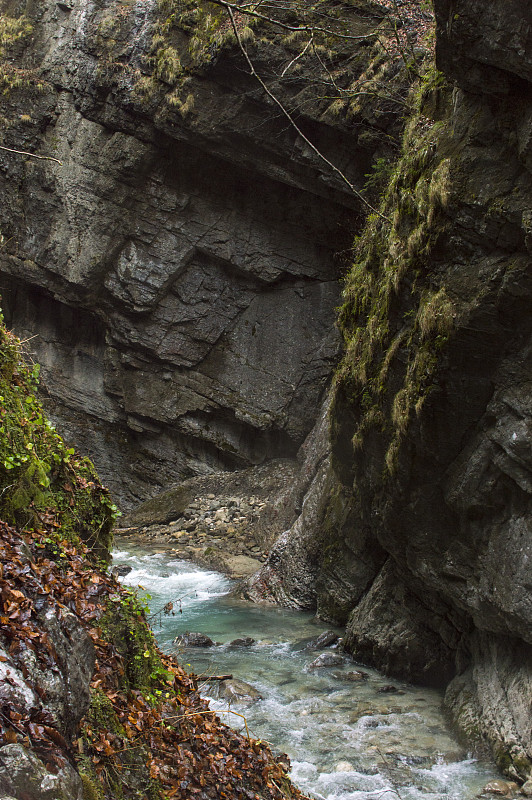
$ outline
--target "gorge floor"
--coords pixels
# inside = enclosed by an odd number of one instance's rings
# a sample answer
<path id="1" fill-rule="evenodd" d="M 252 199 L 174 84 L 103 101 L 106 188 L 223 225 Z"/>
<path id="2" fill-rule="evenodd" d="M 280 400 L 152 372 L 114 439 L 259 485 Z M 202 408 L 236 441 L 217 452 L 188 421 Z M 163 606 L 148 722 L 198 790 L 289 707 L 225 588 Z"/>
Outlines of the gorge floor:
<path id="1" fill-rule="evenodd" d="M 242 728 L 244 715 L 252 735 L 269 741 L 273 747 L 287 753 L 292 761 L 292 779 L 306 792 L 320 800 L 392 800 L 473 800 L 488 783 L 500 778 L 489 763 L 473 758 L 451 733 L 441 710 L 441 694 L 391 680 L 373 670 L 361 666 L 336 651 L 318 651 L 308 646 L 325 627 L 308 614 L 253 605 L 233 597 L 229 578 L 177 558 L 172 554 L 158 552 L 156 547 L 118 538 L 114 555 L 114 564 L 132 567 L 124 581 L 150 594 L 149 604 L 154 616 L 151 621 L 163 651 L 177 653 L 181 662 L 201 676 L 230 674 L 251 684 L 262 696 L 255 702 L 233 703 L 230 714 L 227 700 L 217 699 L 217 682 L 203 681 L 203 693 L 228 724 Z M 210 648 L 180 648 L 172 641 L 185 630 L 200 631 L 220 643 Z M 332 667 L 309 668 L 321 652 L 336 652 L 341 660 Z M 251 637 L 256 641 L 249 647 L 239 647 L 228 644 L 237 637 Z M 173 614 L 158 613 L 168 603 L 173 602 Z M 368 676 L 356 679 L 360 670 Z"/>

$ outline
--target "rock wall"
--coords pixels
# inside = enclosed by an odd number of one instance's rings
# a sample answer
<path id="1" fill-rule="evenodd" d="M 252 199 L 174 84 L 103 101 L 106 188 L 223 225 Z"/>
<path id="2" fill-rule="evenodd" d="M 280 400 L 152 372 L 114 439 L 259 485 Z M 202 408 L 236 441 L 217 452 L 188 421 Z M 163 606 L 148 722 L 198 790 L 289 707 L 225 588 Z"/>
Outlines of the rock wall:
<path id="1" fill-rule="evenodd" d="M 413 680 L 447 687 L 447 703 L 462 730 L 488 741 L 501 767 L 522 781 L 530 775 L 532 759 L 528 656 L 530 639 L 531 360 L 531 11 L 519 0 L 435 0 L 438 68 L 419 78 L 399 160 L 388 176 L 380 215 L 371 215 L 359 241 L 339 320 L 345 347 L 331 397 L 329 447 L 327 412 L 319 416 L 322 395 L 339 351 L 333 323 L 341 268 L 333 256 L 352 239 L 361 217 L 359 204 L 269 103 L 233 47 L 210 44 L 204 62 L 190 69 L 177 95 L 167 61 L 154 65 L 153 34 L 159 8 L 155 3 L 47 2 L 28 5 L 34 34 L 20 45 L 20 65 L 43 64 L 47 84 L 32 100 L 32 115 L 24 114 L 24 97 L 13 97 L 6 144 L 57 157 L 62 165 L 2 155 L 1 286 L 9 321 L 35 340 L 55 413 L 65 431 L 83 445 L 127 506 L 192 473 L 250 465 L 294 454 L 319 417 L 301 453 L 302 470 L 289 501 L 302 511 L 248 589 L 250 596 L 307 608 L 347 626 L 345 646 L 359 658 Z M 278 79 L 297 54 L 279 39 L 257 38 L 249 47 L 281 96 L 301 110 L 302 125 L 358 188 L 377 157 L 389 155 L 405 97 L 364 100 L 374 54 L 364 37 L 382 10 L 349 3 L 349 22 L 363 37 L 344 54 L 360 89 L 348 112 L 332 117 L 309 66 L 293 82 Z M 190 59 L 191 30 L 173 30 L 175 53 Z"/>
<path id="2" fill-rule="evenodd" d="M 156 0 L 126 5 L 116 1 L 58 3 L 48 0 L 26 8 L 34 32 L 19 44 L 16 63 L 27 68 L 40 64 L 46 82 L 40 92 L 12 94 L 6 145 L 58 158 L 62 164 L 0 153 L 3 203 L 0 227 L 5 242 L 0 252 L 0 289 L 8 323 L 21 335 L 30 337 L 49 395 L 49 409 L 65 434 L 91 455 L 104 479 L 127 508 L 181 478 L 211 470 L 250 466 L 275 457 L 292 457 L 313 425 L 340 346 L 334 323 L 342 264 L 334 255 L 349 245 L 360 211 L 357 199 L 273 109 L 257 82 L 245 71 L 243 57 L 232 44 L 185 73 L 191 111 L 167 100 L 172 81 L 154 78 L 153 37 L 162 12 Z M 359 188 L 376 151 L 387 152 L 389 135 L 397 121 L 397 106 L 380 115 L 358 111 L 357 123 L 328 115 L 318 87 L 308 89 L 300 75 L 297 83 L 277 81 L 281 98 L 306 105 L 300 119 L 321 148 Z M 292 60 L 296 49 L 262 38 L 254 47 L 253 56 L 263 69 L 277 73 Z M 189 59 L 190 35 L 178 26 L 171 29 L 181 59 Z M 355 79 L 372 60 L 366 41 L 350 73 Z M 373 24 L 363 10 L 347 9 L 360 31 Z M 305 75 L 312 88 L 312 64 Z"/>
<path id="3" fill-rule="evenodd" d="M 501 769 L 522 781 L 531 774 L 532 753 L 529 687 L 532 604 L 530 569 L 532 480 L 531 243 L 531 11 L 520 2 L 475 2 L 436 0 L 438 73 L 429 71 L 417 91 L 401 157 L 390 177 L 381 208 L 386 219 L 370 220 L 358 247 L 340 316 L 346 351 L 332 393 L 331 425 L 332 465 L 324 493 L 312 498 L 313 521 L 306 527 L 304 593 L 291 578 L 303 555 L 298 524 L 282 538 L 249 590 L 251 595 L 316 609 L 321 617 L 347 624 L 345 647 L 359 659 L 385 669 L 389 674 L 448 688 L 445 702 L 462 731 L 489 743 Z"/>

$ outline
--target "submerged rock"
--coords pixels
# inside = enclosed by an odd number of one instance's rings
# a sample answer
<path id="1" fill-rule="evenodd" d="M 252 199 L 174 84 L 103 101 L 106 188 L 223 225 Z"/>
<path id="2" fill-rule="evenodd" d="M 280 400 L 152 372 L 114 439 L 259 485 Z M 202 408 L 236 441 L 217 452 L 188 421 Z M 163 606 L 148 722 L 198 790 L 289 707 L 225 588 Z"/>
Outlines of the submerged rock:
<path id="1" fill-rule="evenodd" d="M 250 684 L 238 679 L 220 681 L 218 692 L 219 699 L 224 699 L 230 702 L 244 703 L 255 702 L 264 698 L 262 694 Z"/>

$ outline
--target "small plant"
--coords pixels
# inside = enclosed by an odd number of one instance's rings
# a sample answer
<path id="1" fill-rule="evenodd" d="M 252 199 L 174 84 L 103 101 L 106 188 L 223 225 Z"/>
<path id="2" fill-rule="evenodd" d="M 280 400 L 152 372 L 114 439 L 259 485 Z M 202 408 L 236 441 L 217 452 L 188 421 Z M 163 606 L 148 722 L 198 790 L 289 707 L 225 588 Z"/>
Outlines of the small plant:
<path id="1" fill-rule="evenodd" d="M 75 541 L 84 540 L 92 549 L 95 557 L 107 558 L 113 521 L 120 513 L 107 491 L 100 483 L 90 460 L 77 455 L 75 449 L 66 445 L 46 416 L 37 395 L 39 381 L 40 367 L 24 356 L 24 346 L 13 334 L 6 330 L 0 316 L 0 516 L 7 522 L 37 529 L 47 524 L 61 530 L 60 537 Z"/>

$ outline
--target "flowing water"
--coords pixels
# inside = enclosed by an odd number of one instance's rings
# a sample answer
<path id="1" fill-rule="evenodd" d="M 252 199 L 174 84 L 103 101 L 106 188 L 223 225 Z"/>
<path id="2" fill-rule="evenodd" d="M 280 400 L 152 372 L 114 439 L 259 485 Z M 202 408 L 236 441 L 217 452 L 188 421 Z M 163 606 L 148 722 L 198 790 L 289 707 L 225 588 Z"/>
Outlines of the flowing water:
<path id="1" fill-rule="evenodd" d="M 498 777 L 492 765 L 470 757 L 452 735 L 441 711 L 441 693 L 390 680 L 375 671 L 348 660 L 336 667 L 308 669 L 319 653 L 307 644 L 326 628 L 315 622 L 309 614 L 255 606 L 231 597 L 231 582 L 219 573 L 205 570 L 188 563 L 124 541 L 118 543 L 113 562 L 133 567 L 123 582 L 150 593 L 149 608 L 155 613 L 171 600 L 175 616 L 157 615 L 150 620 L 163 651 L 177 654 L 179 661 L 200 676 L 230 674 L 253 685 L 264 698 L 250 705 L 232 705 L 233 710 L 245 715 L 251 734 L 291 756 L 293 781 L 309 795 L 324 800 L 472 800 L 489 780 Z M 187 630 L 204 632 L 221 645 L 211 648 L 177 649 L 172 639 Z M 211 708 L 228 709 L 227 701 L 214 699 L 216 682 L 205 682 L 201 693 L 212 698 Z M 243 726 L 241 717 L 221 711 L 220 717 L 237 729 Z M 229 646 L 231 639 L 250 636 L 257 641 L 250 647 Z M 362 669 L 368 677 L 354 682 L 347 674 Z"/>

